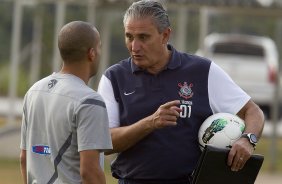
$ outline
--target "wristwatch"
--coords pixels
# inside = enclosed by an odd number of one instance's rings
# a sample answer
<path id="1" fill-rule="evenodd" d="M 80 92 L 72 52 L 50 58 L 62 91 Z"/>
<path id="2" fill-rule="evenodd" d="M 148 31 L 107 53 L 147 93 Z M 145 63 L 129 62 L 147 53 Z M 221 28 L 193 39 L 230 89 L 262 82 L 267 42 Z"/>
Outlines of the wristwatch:
<path id="1" fill-rule="evenodd" d="M 246 138 L 249 140 L 249 141 L 253 146 L 255 148 L 258 141 L 256 135 L 252 133 L 243 133 L 241 136 L 241 137 Z"/>

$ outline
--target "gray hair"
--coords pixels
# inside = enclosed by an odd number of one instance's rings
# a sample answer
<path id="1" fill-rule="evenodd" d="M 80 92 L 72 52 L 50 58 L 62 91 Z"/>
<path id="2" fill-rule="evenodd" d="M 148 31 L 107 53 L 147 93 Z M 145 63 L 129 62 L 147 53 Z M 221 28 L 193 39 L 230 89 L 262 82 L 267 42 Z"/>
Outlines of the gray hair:
<path id="1" fill-rule="evenodd" d="M 166 28 L 170 27 L 169 19 L 165 9 L 163 7 L 161 3 L 154 0 L 140 0 L 142 1 L 135 2 L 129 7 L 125 13 L 123 21 L 124 24 L 124 26 L 128 18 L 135 18 L 139 19 L 142 18 L 151 17 L 155 24 L 157 28 L 159 33 L 162 33 Z"/>

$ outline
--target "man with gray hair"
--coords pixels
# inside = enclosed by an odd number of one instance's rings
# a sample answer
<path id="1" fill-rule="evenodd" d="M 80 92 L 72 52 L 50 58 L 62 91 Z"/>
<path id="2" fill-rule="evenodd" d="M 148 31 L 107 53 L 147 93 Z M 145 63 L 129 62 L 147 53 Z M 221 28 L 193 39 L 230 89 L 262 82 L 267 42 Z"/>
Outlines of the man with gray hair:
<path id="1" fill-rule="evenodd" d="M 112 149 L 111 137 L 108 127 L 108 119 L 105 104 L 100 95 L 87 86 L 89 78 L 96 74 L 99 63 L 101 48 L 101 43 L 99 33 L 95 27 L 88 23 L 80 21 L 74 21 L 65 25 L 61 30 L 58 37 L 58 45 L 63 62 L 61 71 L 53 74 L 35 83 L 28 91 L 24 99 L 22 124 L 21 135 L 21 170 L 25 183 L 40 184 L 66 183 L 71 184 L 87 183 L 106 184 L 105 177 L 102 169 L 103 165 L 103 151 Z"/>
<path id="2" fill-rule="evenodd" d="M 142 0 L 132 4 L 127 10 L 124 16 L 125 42 L 130 54 L 129 58 L 121 61 L 107 69 L 101 79 L 98 90 L 105 101 L 108 113 L 113 144 L 113 151 L 108 153 L 118 153 L 111 166 L 114 177 L 118 178 L 120 184 L 185 184 L 190 183 L 192 173 L 201 153 L 198 142 L 198 132 L 201 125 L 210 115 L 221 112 L 236 114 L 245 120 L 246 126 L 245 133 L 250 133 L 254 136 L 259 137 L 263 129 L 264 119 L 263 113 L 244 91 L 235 84 L 226 73 L 215 64 L 207 59 L 193 55 L 179 52 L 168 43 L 171 31 L 168 14 L 159 2 L 148 0 Z M 241 169 L 254 151 L 253 143 L 243 137 L 234 143 L 229 154 L 227 163 L 234 172 Z"/>

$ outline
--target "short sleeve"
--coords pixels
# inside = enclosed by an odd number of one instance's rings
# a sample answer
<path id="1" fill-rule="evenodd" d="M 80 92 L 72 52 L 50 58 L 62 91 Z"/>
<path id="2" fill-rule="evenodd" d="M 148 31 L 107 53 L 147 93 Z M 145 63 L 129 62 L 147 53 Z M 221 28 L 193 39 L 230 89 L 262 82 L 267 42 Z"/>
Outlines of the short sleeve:
<path id="1" fill-rule="evenodd" d="M 78 108 L 76 112 L 77 135 L 78 147 L 78 151 L 89 150 L 96 150 L 103 151 L 107 150 L 112 149 L 112 144 L 109 129 L 107 113 L 106 109 L 105 104 L 100 96 L 100 98 L 90 98 L 84 99 Z"/>
<path id="2" fill-rule="evenodd" d="M 27 127 L 26 114 L 26 110 L 24 105 L 23 110 L 22 117 L 21 132 L 21 136 L 20 149 L 25 150 L 26 150 L 26 135 Z"/>
<path id="3" fill-rule="evenodd" d="M 209 73 L 208 84 L 208 88 L 210 104 L 213 113 L 225 112 L 228 113 L 237 114 L 245 104 L 249 101 L 251 97 L 245 92 L 236 84 L 234 82 L 230 77 L 230 76 L 223 71 L 220 67 L 213 62 L 212 61 Z"/>
<path id="4" fill-rule="evenodd" d="M 114 96 L 113 88 L 110 80 L 104 75 L 101 78 L 98 88 L 98 93 L 101 95 L 105 102 L 108 113 L 109 123 L 109 127 L 112 128 L 119 127 L 120 125 L 119 109 L 119 105 Z"/>

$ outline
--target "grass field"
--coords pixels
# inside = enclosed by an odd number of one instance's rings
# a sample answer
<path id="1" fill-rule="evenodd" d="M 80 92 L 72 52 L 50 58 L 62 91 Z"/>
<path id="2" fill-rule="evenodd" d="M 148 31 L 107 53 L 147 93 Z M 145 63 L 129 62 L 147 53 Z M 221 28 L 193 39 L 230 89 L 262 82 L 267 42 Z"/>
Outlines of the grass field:
<path id="1" fill-rule="evenodd" d="M 276 143 L 276 162 L 274 166 L 274 168 L 271 167 L 273 167 L 271 164 L 271 155 L 272 157 L 271 150 L 271 146 L 272 140 L 269 138 L 262 137 L 259 143 L 256 150 L 255 149 L 255 153 L 264 155 L 265 157 L 264 162 L 262 167 L 262 171 L 264 172 L 268 171 L 271 172 L 275 171 L 273 169 L 276 171 L 282 174 L 282 140 L 281 136 L 280 139 L 279 137 Z"/>
<path id="2" fill-rule="evenodd" d="M 18 184 L 23 183 L 22 180 L 20 170 L 19 160 L 15 159 L 8 159 L 0 158 L 0 184 Z M 109 159 L 106 159 L 105 170 L 106 179 L 108 184 L 114 184 L 118 182 L 111 176 L 110 169 Z"/>
<path id="3" fill-rule="evenodd" d="M 22 183 L 20 172 L 19 160 L 15 159 L 8 159 L 0 158 L 0 176 L 1 180 L 0 183 L 3 184 L 17 184 Z M 262 138 L 255 152 L 256 153 L 261 154 L 265 156 L 265 160 L 260 173 L 267 173 L 272 172 L 270 169 L 270 150 L 271 140 L 267 138 Z M 276 173 L 282 174 L 282 138 L 280 138 L 277 142 L 277 152 Z M 109 184 L 115 184 L 118 182 L 113 178 L 111 177 L 110 170 L 110 162 L 112 158 L 113 157 L 106 157 L 105 167 L 105 171 L 107 182 Z"/>

